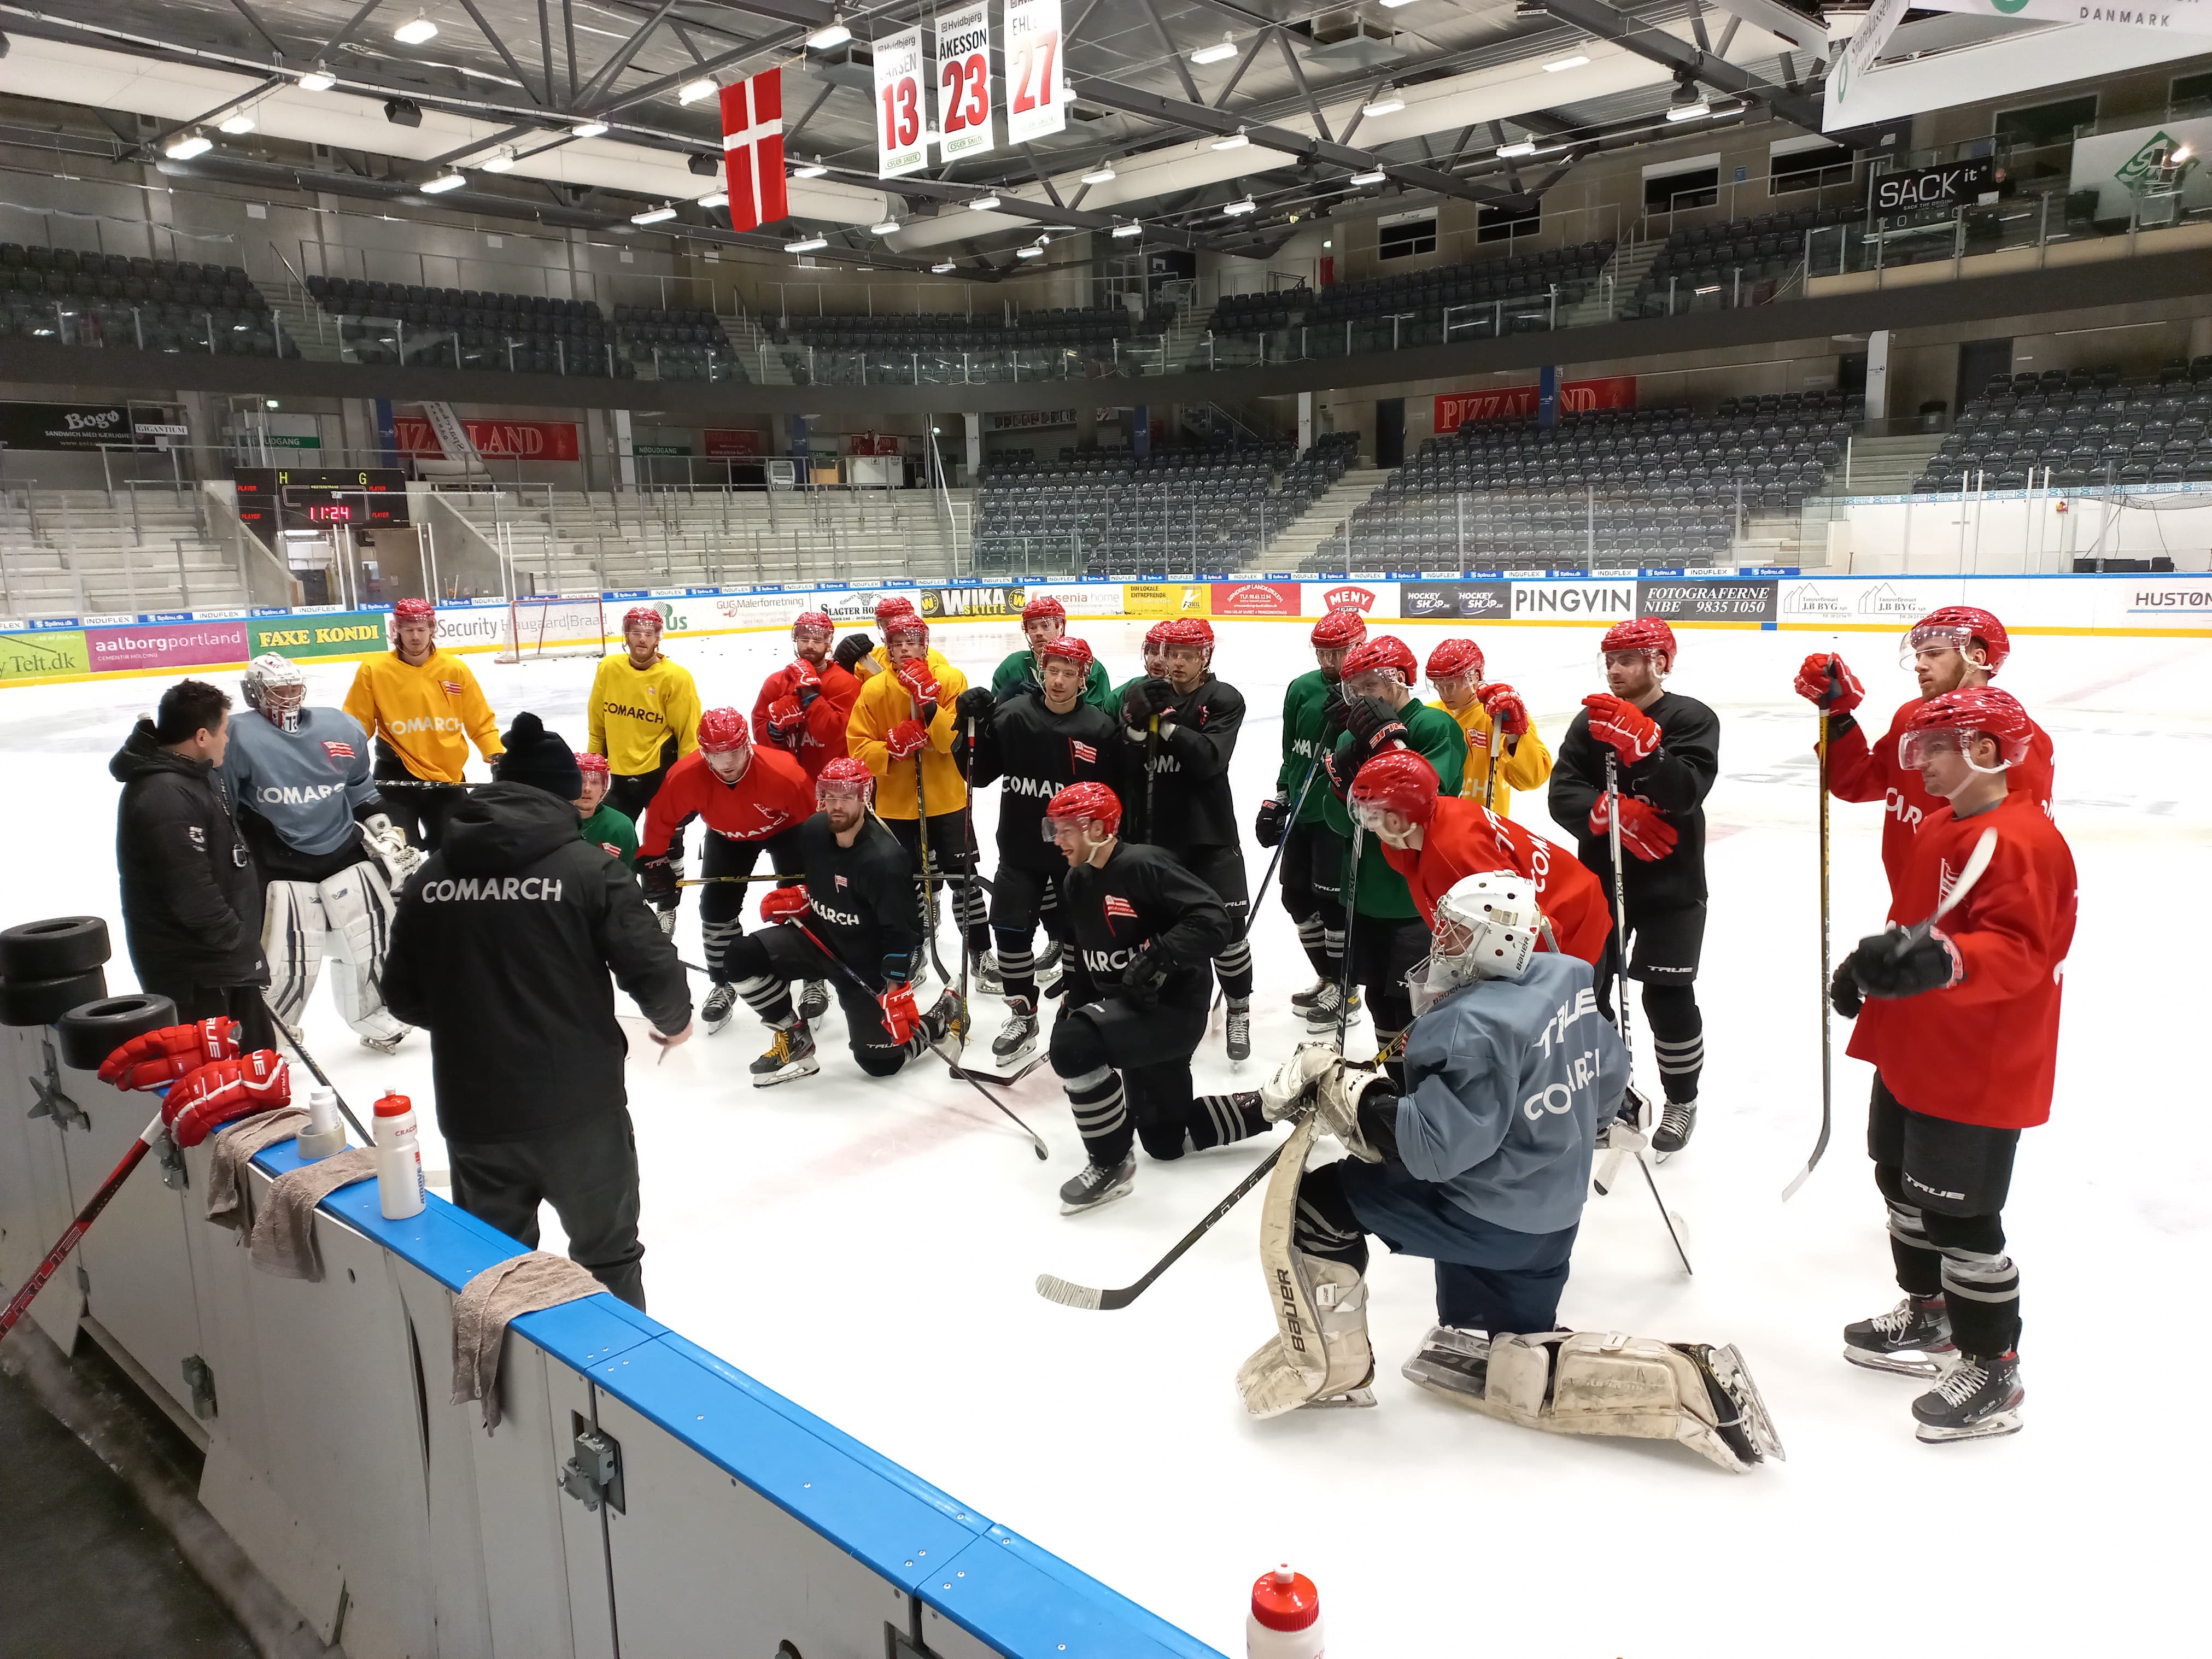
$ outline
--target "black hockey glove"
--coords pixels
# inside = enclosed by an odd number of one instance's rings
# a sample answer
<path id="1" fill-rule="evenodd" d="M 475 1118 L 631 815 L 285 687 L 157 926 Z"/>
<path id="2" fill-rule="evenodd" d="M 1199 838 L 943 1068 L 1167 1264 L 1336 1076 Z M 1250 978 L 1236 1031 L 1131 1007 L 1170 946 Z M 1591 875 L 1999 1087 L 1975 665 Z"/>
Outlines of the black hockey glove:
<path id="1" fill-rule="evenodd" d="M 1340 679 L 1329 682 L 1323 705 L 1323 720 L 1320 741 L 1324 748 L 1333 747 L 1336 740 L 1346 728 L 1348 696 Z"/>
<path id="2" fill-rule="evenodd" d="M 1125 994 L 1135 1004 L 1148 1010 L 1158 1006 L 1162 990 L 1174 969 L 1159 952 L 1153 943 L 1148 940 L 1136 953 L 1122 974 L 1121 983 Z"/>
<path id="3" fill-rule="evenodd" d="M 980 726 L 988 726 L 996 706 L 996 700 L 992 691 L 986 687 L 972 686 L 960 693 L 955 701 L 956 714 L 963 723 L 972 721 Z"/>
<path id="4" fill-rule="evenodd" d="M 1264 801 L 1259 809 L 1255 823 L 1255 838 L 1261 847 L 1275 848 L 1283 839 L 1283 822 L 1286 804 L 1280 799 L 1271 798 Z"/>
<path id="5" fill-rule="evenodd" d="M 671 854 L 654 857 L 640 856 L 635 862 L 636 875 L 644 896 L 656 909 L 673 908 L 678 902 L 678 868 Z"/>
<path id="6" fill-rule="evenodd" d="M 1923 938 L 1901 929 L 1863 939 L 1847 962 L 1856 985 L 1867 997 L 1884 1000 L 1905 998 L 1955 984 L 1964 978 L 1964 964 L 1952 940 L 1939 929 L 1930 929 Z"/>
<path id="7" fill-rule="evenodd" d="M 1863 1006 L 1863 996 L 1853 975 L 1851 959 L 1847 959 L 1838 966 L 1832 975 L 1829 988 L 1829 1005 L 1838 1016 L 1855 1019 Z"/>
<path id="8" fill-rule="evenodd" d="M 833 653 L 833 659 L 838 665 L 851 672 L 860 660 L 872 654 L 876 644 L 866 631 L 847 635 L 836 647 Z"/>
<path id="9" fill-rule="evenodd" d="M 1385 725 L 1395 723 L 1395 709 L 1378 697 L 1360 696 L 1350 699 L 1346 706 L 1345 725 L 1372 754 L 1376 745 L 1376 735 Z"/>

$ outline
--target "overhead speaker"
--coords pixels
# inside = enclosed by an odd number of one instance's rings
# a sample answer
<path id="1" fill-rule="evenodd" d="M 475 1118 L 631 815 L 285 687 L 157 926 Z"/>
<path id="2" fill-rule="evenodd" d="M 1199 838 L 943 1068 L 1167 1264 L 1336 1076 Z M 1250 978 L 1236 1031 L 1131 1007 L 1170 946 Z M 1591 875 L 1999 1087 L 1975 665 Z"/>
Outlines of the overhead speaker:
<path id="1" fill-rule="evenodd" d="M 411 128 L 419 127 L 422 119 L 420 106 L 410 99 L 395 98 L 385 102 L 384 112 L 386 120 L 392 124 Z"/>

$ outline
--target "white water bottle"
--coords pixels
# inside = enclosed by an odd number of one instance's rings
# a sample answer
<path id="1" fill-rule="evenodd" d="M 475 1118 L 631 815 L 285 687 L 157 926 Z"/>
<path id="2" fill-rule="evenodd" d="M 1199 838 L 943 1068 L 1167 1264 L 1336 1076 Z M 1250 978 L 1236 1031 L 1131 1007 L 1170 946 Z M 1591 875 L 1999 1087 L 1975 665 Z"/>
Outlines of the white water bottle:
<path id="1" fill-rule="evenodd" d="M 376 1163 L 381 1212 L 387 1221 L 410 1218 L 425 1208 L 425 1185 L 421 1160 L 416 1117 L 409 1097 L 388 1091 L 375 1102 Z"/>
<path id="2" fill-rule="evenodd" d="M 1285 1564 L 1260 1577 L 1254 1583 L 1247 1626 L 1247 1659 L 1325 1659 L 1325 1638 L 1317 1590 L 1312 1581 Z"/>

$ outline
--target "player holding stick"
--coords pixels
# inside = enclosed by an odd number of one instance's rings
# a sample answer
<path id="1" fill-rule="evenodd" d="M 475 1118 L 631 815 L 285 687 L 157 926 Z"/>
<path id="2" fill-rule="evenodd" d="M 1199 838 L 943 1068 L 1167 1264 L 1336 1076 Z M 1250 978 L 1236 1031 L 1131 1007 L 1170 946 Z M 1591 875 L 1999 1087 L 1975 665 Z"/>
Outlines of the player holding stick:
<path id="1" fill-rule="evenodd" d="M 830 760 L 846 755 L 846 725 L 861 685 L 858 678 L 830 655 L 835 623 L 825 611 L 809 611 L 796 617 L 793 625 L 793 661 L 765 678 L 751 714 L 754 742 L 784 750 L 798 759 L 811 781 Z"/>
<path id="2" fill-rule="evenodd" d="M 624 651 L 601 658 L 587 698 L 588 750 L 610 757 L 611 780 L 608 799 L 617 810 L 641 827 L 649 805 L 675 763 L 695 750 L 702 703 L 690 671 L 667 659 L 660 650 L 664 619 L 656 606 L 631 606 L 623 617 Z M 654 907 L 664 933 L 673 933 L 681 892 L 673 892 Z M 680 875 L 684 855 L 681 822 L 674 825 L 670 854 L 672 875 Z"/>
<path id="3" fill-rule="evenodd" d="M 1020 622 L 1028 645 L 1005 658 L 993 674 L 989 692 L 1001 703 L 1023 692 L 1037 693 L 1042 690 L 1046 646 L 1066 635 L 1066 612 L 1061 601 L 1048 594 L 1030 596 L 1024 606 Z M 1120 704 L 1103 664 L 1093 657 L 1081 690 L 1080 700 L 1112 716 Z"/>
<path id="4" fill-rule="evenodd" d="M 1552 775 L 1553 756 L 1534 729 L 1525 703 L 1509 684 L 1485 681 L 1486 660 L 1478 642 L 1461 636 L 1443 641 L 1432 650 L 1424 670 L 1438 699 L 1429 706 L 1448 712 L 1464 732 L 1467 748 L 1461 793 L 1492 809 L 1502 817 L 1510 817 L 1513 791 L 1539 788 Z"/>

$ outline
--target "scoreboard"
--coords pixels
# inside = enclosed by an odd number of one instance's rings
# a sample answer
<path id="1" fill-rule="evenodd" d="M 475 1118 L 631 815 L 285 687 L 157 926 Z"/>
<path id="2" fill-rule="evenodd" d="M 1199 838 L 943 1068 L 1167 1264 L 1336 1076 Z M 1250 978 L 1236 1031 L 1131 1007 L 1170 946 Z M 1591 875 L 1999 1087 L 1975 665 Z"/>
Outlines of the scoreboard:
<path id="1" fill-rule="evenodd" d="M 284 531 L 406 526 L 410 522 L 405 471 L 394 469 L 235 468 L 234 471 L 239 519 L 264 542 L 273 544 Z"/>

